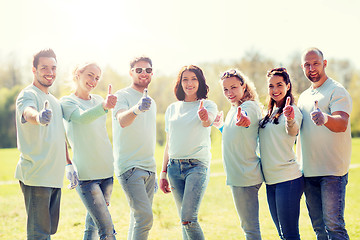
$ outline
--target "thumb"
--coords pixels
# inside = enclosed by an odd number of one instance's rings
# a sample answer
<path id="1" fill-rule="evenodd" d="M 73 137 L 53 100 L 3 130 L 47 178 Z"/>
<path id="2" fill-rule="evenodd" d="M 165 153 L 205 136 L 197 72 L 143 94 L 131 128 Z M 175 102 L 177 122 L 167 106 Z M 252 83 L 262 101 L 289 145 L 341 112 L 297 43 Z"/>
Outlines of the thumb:
<path id="1" fill-rule="evenodd" d="M 47 110 L 49 106 L 49 102 L 47 99 L 44 103 L 44 109 Z"/>
<path id="2" fill-rule="evenodd" d="M 242 110 L 240 106 L 239 105 L 237 115 L 237 119 L 238 121 L 241 117 L 241 110 Z"/>
<path id="3" fill-rule="evenodd" d="M 318 101 L 316 99 L 314 105 L 314 110 L 317 110 L 318 108 Z"/>
<path id="4" fill-rule="evenodd" d="M 143 97 L 146 98 L 148 97 L 148 92 L 147 88 L 145 88 L 143 93 Z"/>
<path id="5" fill-rule="evenodd" d="M 291 99 L 289 95 L 286 100 L 286 102 L 285 106 L 289 106 L 290 104 Z"/>
<path id="6" fill-rule="evenodd" d="M 112 85 L 110 83 L 108 86 L 108 93 L 110 96 L 112 89 Z"/>
<path id="7" fill-rule="evenodd" d="M 203 107 L 203 102 L 204 100 L 203 99 L 201 100 L 200 101 L 199 109 L 202 109 Z"/>

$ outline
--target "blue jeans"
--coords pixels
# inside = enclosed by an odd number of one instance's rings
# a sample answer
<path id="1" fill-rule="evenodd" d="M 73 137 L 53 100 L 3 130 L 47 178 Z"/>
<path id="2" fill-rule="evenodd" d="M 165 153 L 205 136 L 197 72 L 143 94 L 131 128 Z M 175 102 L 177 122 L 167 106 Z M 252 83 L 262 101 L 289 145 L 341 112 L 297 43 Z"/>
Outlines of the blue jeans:
<path id="1" fill-rule="evenodd" d="M 27 214 L 27 240 L 51 240 L 50 235 L 55 234 L 57 230 L 59 220 L 60 206 L 61 192 L 61 188 L 42 187 L 36 186 L 29 186 L 24 184 L 23 182 L 19 181 L 21 189 L 23 193 L 25 202 L 25 206 Z"/>
<path id="2" fill-rule="evenodd" d="M 300 203 L 301 197 L 304 191 L 304 177 L 302 177 L 292 180 L 275 184 L 266 185 L 267 200 L 272 218 L 275 224 L 280 237 L 280 239 L 291 240 L 300 240 L 299 227 Z"/>
<path id="3" fill-rule="evenodd" d="M 112 193 L 113 185 L 113 177 L 104 179 L 94 180 L 79 181 L 79 184 L 76 189 L 81 199 L 87 210 L 85 225 L 84 240 L 94 240 L 103 239 L 112 240 L 116 239 L 114 227 L 110 213 L 108 209 L 108 205 L 110 204 L 110 198 Z"/>
<path id="4" fill-rule="evenodd" d="M 175 201 L 182 224 L 183 239 L 187 240 L 194 239 L 198 240 L 205 239 L 202 230 L 198 221 L 198 211 L 209 180 L 209 173 L 208 168 L 199 161 L 195 159 L 182 159 L 180 160 L 170 159 L 168 166 L 168 175 Z"/>
<path id="5" fill-rule="evenodd" d="M 246 187 L 234 186 L 230 186 L 232 191 L 234 203 L 239 217 L 240 218 L 241 226 L 245 234 L 246 240 L 261 240 L 260 226 L 259 221 L 259 211 L 258 192 L 262 184 L 251 186 Z"/>
<path id="6" fill-rule="evenodd" d="M 149 232 L 153 224 L 153 218 L 152 205 L 154 193 L 155 185 L 155 174 L 156 173 L 137 168 L 133 168 L 120 175 L 118 178 L 126 195 L 130 208 L 130 222 L 128 236 L 128 240 L 144 240 L 148 238 Z"/>
<path id="7" fill-rule="evenodd" d="M 313 228 L 316 234 L 318 240 L 322 240 L 329 239 L 333 240 L 344 239 L 349 239 L 345 226 L 344 215 L 346 186 L 348 182 L 348 173 L 343 176 L 332 176 L 310 177 L 305 177 L 305 192 L 306 202 L 310 218 L 311 218 Z"/>

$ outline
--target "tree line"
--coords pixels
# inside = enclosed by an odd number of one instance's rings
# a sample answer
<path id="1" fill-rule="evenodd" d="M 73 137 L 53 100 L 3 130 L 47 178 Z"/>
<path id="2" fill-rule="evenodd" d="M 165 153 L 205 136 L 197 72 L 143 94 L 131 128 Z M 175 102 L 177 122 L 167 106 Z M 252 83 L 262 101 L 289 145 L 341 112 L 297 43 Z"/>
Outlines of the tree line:
<path id="1" fill-rule="evenodd" d="M 235 68 L 240 70 L 252 80 L 256 87 L 261 103 L 266 104 L 267 88 L 266 75 L 267 71 L 275 67 L 285 67 L 290 75 L 293 86 L 294 96 L 298 97 L 300 93 L 310 86 L 309 82 L 305 77 L 301 68 L 301 53 L 293 53 L 286 62 L 280 63 L 270 58 L 264 56 L 260 53 L 256 51 L 248 51 L 240 58 L 227 62 L 223 61 L 211 62 L 204 62 L 197 65 L 203 69 L 208 84 L 210 88 L 208 98 L 217 103 L 219 110 L 223 110 L 225 114 L 229 110 L 230 106 L 223 95 L 219 81 L 221 73 L 229 69 Z M 9 148 L 16 147 L 15 106 L 15 100 L 21 89 L 32 82 L 33 77 L 31 71 L 31 65 L 22 66 L 17 62 L 16 55 L 12 55 L 5 60 L 0 58 L 0 148 Z M 360 127 L 358 123 L 360 122 L 360 108 L 355 107 L 360 104 L 360 70 L 355 68 L 349 60 L 345 59 L 328 59 L 328 65 L 326 71 L 328 76 L 341 83 L 350 92 L 353 102 L 353 108 L 351 116 L 352 137 L 360 136 Z M 168 105 L 176 100 L 173 90 L 177 76 L 177 72 L 171 75 L 157 75 L 155 71 L 151 84 L 149 86 L 149 95 L 155 99 L 157 106 L 158 113 L 157 122 L 157 142 L 162 145 L 165 141 L 164 122 L 164 114 Z M 114 91 L 130 85 L 131 81 L 129 76 L 120 74 L 114 69 L 109 66 L 104 66 L 102 78 L 94 92 L 95 93 L 105 97 L 107 90 L 107 86 L 111 83 Z M 57 70 L 57 79 L 50 91 L 58 98 L 71 93 L 71 89 L 70 85 L 71 81 L 65 71 Z M 111 117 L 109 113 L 107 127 L 111 139 L 112 134 L 111 129 Z"/>

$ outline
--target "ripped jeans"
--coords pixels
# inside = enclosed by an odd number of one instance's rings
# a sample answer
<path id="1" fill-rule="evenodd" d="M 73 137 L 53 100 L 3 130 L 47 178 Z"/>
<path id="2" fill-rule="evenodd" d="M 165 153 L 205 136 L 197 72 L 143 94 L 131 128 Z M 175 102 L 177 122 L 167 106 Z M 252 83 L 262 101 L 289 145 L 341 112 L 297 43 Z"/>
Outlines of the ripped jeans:
<path id="1" fill-rule="evenodd" d="M 76 187 L 78 193 L 88 212 L 87 212 L 85 224 L 84 240 L 98 240 L 100 235 L 101 240 L 105 239 L 108 240 L 115 240 L 115 232 L 114 227 L 110 213 L 108 209 L 108 205 L 110 204 L 110 199 L 113 187 L 113 177 L 104 179 L 94 180 L 79 181 L 79 185 Z"/>
<path id="2" fill-rule="evenodd" d="M 194 239 L 198 240 L 205 239 L 203 232 L 198 221 L 198 214 L 200 205 L 209 181 L 209 172 L 208 167 L 204 166 L 199 160 L 193 159 L 170 159 L 168 166 L 168 175 L 174 197 L 180 218 L 181 218 L 182 226 L 183 239 L 186 240 Z"/>

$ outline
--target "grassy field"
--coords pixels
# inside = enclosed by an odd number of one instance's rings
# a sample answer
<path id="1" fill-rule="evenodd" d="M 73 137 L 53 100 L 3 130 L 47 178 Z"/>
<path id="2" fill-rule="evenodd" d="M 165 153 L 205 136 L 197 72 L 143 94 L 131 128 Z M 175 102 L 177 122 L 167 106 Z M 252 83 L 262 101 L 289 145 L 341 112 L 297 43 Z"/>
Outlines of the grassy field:
<path id="1" fill-rule="evenodd" d="M 232 199 L 230 190 L 225 184 L 225 176 L 221 160 L 220 142 L 216 140 L 213 144 L 213 158 L 211 166 L 211 175 L 210 182 L 200 209 L 199 220 L 207 239 L 244 239 L 244 235 L 240 227 L 239 220 Z M 26 216 L 23 198 L 19 185 L 13 177 L 19 154 L 17 149 L 0 149 L 0 240 L 19 240 L 26 239 Z M 82 239 L 85 215 L 86 211 L 76 192 L 63 187 L 60 220 L 58 232 L 51 238 L 55 240 L 73 240 Z M 153 207 L 154 217 L 154 225 L 150 233 L 150 239 L 168 240 L 181 239 L 180 225 L 174 201 L 171 194 L 166 195 L 159 191 L 155 196 Z M 345 217 L 348 231 L 351 239 L 360 239 L 360 210 L 359 206 L 360 198 L 360 139 L 353 139 L 352 167 L 350 171 L 346 197 L 346 208 Z M 129 208 L 125 197 L 120 185 L 116 179 L 110 208 L 117 233 L 117 239 L 126 239 L 129 220 Z M 260 191 L 260 221 L 263 240 L 279 239 L 274 225 L 270 216 L 266 200 L 264 184 Z M 302 239 L 315 239 L 303 198 L 301 207 L 300 230 Z M 163 147 L 157 147 L 156 156 L 159 172 L 162 160 Z M 68 184 L 65 179 L 64 186 Z"/>

